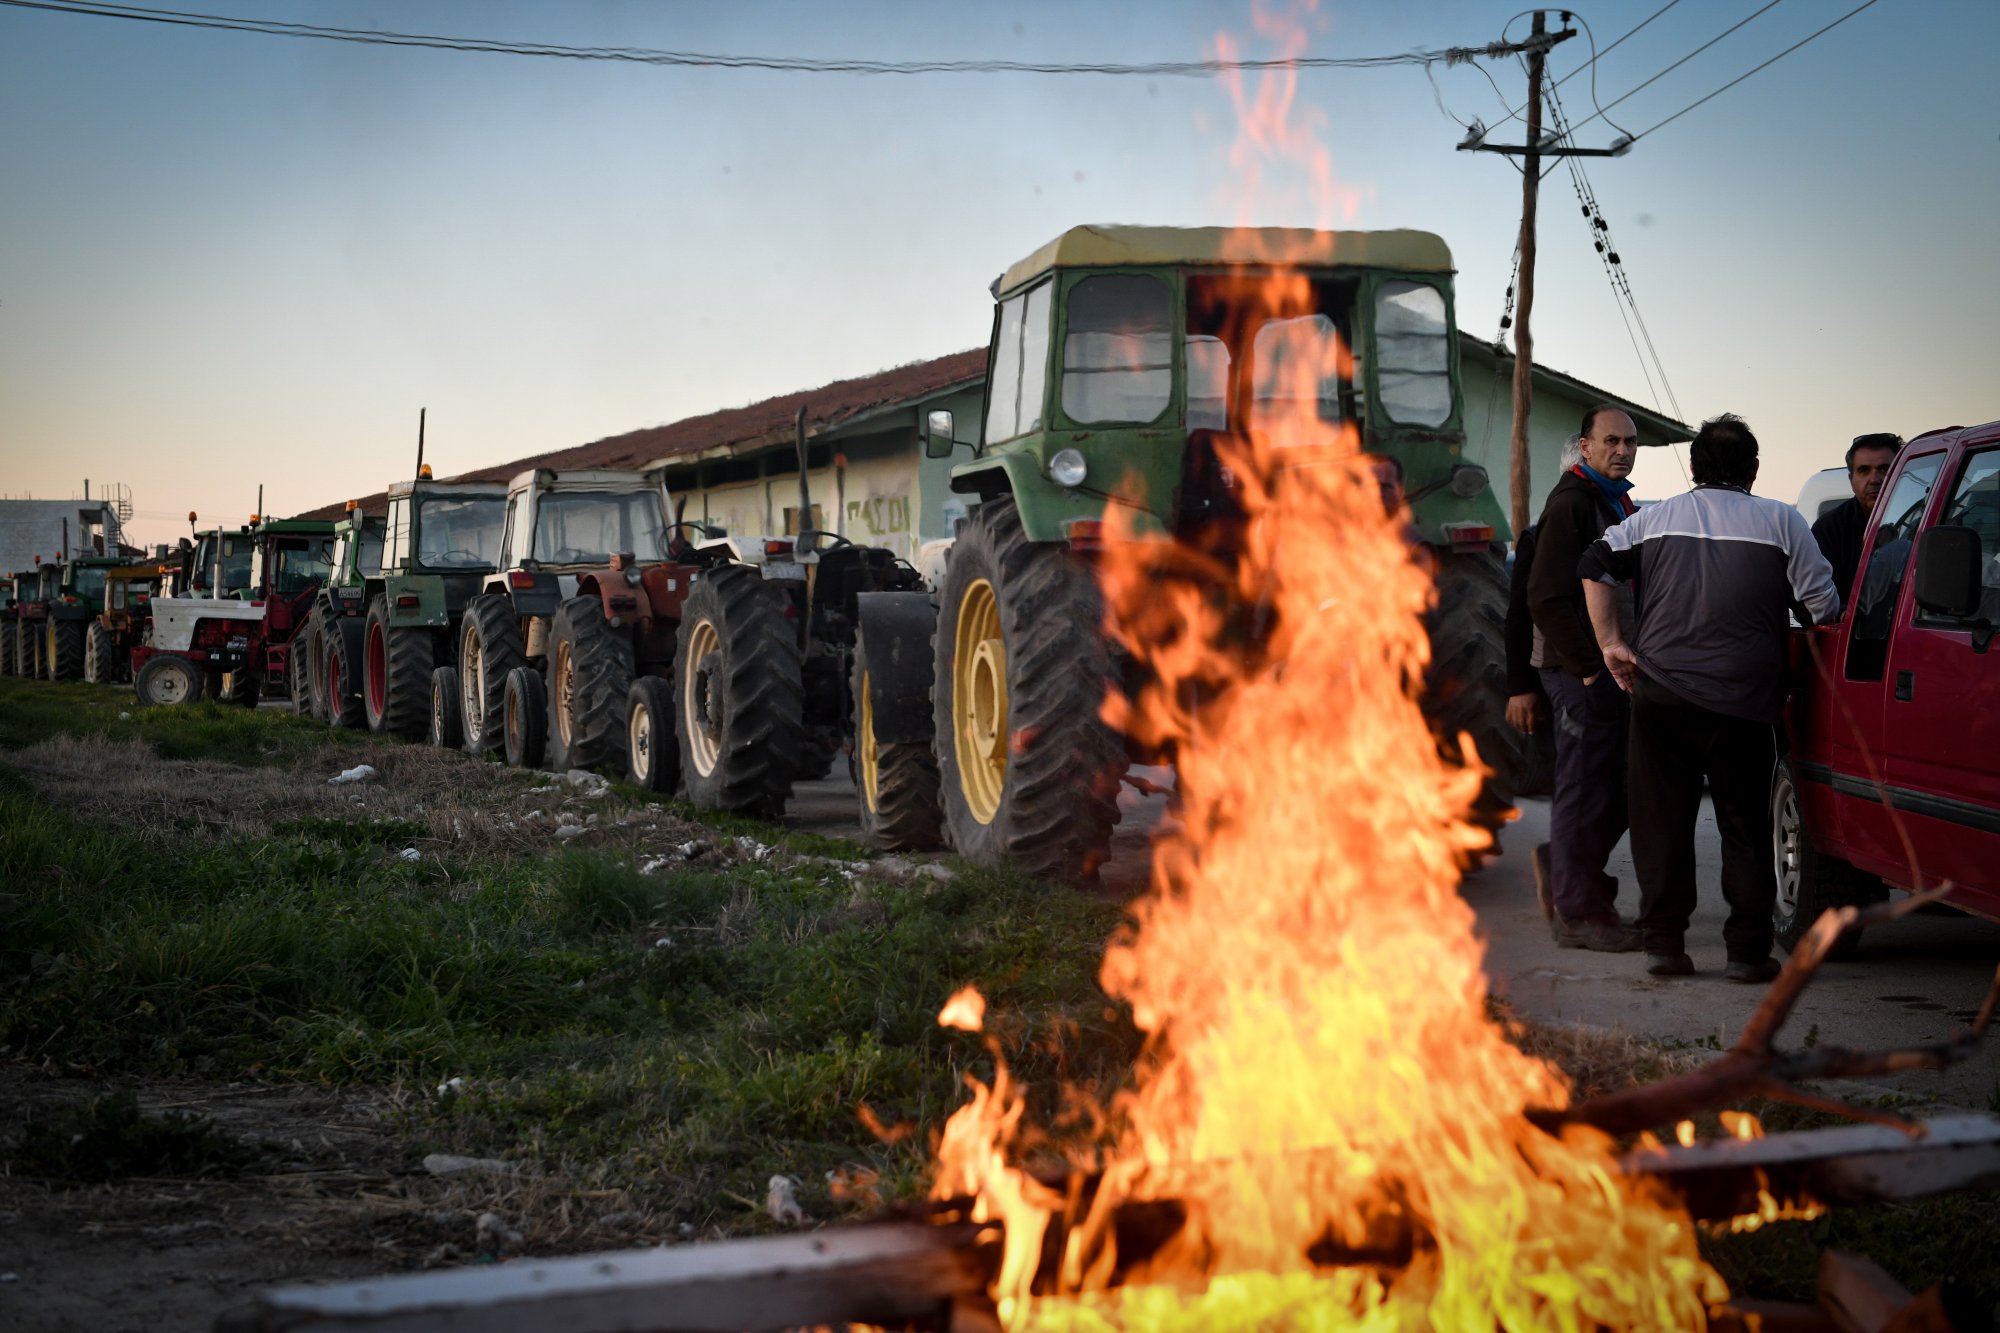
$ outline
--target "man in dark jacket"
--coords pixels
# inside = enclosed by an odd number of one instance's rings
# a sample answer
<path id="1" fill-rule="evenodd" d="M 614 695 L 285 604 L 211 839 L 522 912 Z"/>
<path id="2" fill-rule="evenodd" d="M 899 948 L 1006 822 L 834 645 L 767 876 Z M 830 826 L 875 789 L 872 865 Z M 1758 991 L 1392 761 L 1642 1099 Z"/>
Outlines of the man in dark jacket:
<path id="1" fill-rule="evenodd" d="M 1581 461 L 1558 480 L 1540 517 L 1528 593 L 1530 614 L 1543 643 L 1538 662 L 1542 683 L 1554 711 L 1556 758 L 1547 871 L 1554 908 L 1553 931 L 1559 946 L 1615 952 L 1635 951 L 1641 943 L 1637 931 L 1619 920 L 1613 901 L 1617 883 L 1604 869 L 1610 854 L 1628 827 L 1625 784 L 1629 708 L 1624 693 L 1607 673 L 1590 623 L 1577 570 L 1583 554 L 1608 527 L 1634 512 L 1627 478 L 1636 459 L 1637 429 L 1629 414 L 1605 404 L 1587 411 L 1582 422 Z"/>
<path id="2" fill-rule="evenodd" d="M 1812 525 L 1812 534 L 1820 550 L 1831 565 L 1843 611 L 1850 600 L 1869 521 L 1891 467 L 1905 441 L 1895 433 L 1877 433 L 1855 437 L 1845 457 L 1853 497 L 1828 512 Z"/>
<path id="3" fill-rule="evenodd" d="M 1705 779 L 1721 840 L 1728 980 L 1767 983 L 1781 970 L 1771 953 L 1776 885 L 1771 853 L 1770 794 L 1785 690 L 1787 625 L 1792 604 L 1800 604 L 1813 624 L 1835 618 L 1840 603 L 1829 567 L 1796 507 L 1749 493 L 1758 471 L 1758 442 L 1742 419 L 1725 413 L 1704 423 L 1689 451 L 1695 489 L 1654 506 L 1608 530 L 1581 560 L 1578 572 L 1609 673 L 1631 696 L 1632 853 L 1639 879 L 1647 972 L 1674 977 L 1695 970 L 1683 942 L 1697 899 L 1695 833 Z M 1617 617 L 1615 586 L 1637 578 L 1645 589 L 1637 624 Z"/>

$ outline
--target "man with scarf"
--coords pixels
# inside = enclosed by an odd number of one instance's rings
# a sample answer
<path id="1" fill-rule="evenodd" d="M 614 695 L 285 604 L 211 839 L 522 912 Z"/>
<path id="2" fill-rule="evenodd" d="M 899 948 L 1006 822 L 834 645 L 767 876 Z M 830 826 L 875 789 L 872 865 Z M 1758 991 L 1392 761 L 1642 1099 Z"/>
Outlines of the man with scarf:
<path id="1" fill-rule="evenodd" d="M 1539 520 L 1528 590 L 1529 612 L 1541 640 L 1535 663 L 1554 711 L 1556 764 L 1546 865 L 1537 847 L 1537 880 L 1546 883 L 1554 908 L 1552 931 L 1559 946 L 1613 952 L 1634 952 L 1641 946 L 1638 931 L 1620 919 L 1613 904 L 1618 882 L 1604 870 L 1610 854 L 1627 829 L 1626 777 L 1629 706 L 1625 693 L 1606 670 L 1576 572 L 1582 556 L 1609 527 L 1637 511 L 1627 495 L 1638 443 L 1636 424 L 1623 410 L 1602 404 L 1584 414 L 1581 427 L 1581 461 L 1557 480 Z"/>

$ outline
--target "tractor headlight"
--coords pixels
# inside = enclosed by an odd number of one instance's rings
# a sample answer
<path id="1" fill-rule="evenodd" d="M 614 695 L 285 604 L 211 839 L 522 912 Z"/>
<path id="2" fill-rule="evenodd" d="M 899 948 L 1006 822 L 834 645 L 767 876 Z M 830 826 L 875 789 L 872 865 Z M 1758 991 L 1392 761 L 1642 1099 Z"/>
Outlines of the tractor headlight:
<path id="1" fill-rule="evenodd" d="M 1452 493 L 1462 499 L 1472 499 L 1487 490 L 1490 484 L 1490 478 L 1486 469 L 1476 464 L 1459 464 L 1453 468 L 1448 485 Z"/>
<path id="2" fill-rule="evenodd" d="M 1051 480 L 1064 487 L 1073 488 L 1082 484 L 1087 475 L 1087 462 L 1079 449 L 1065 448 L 1056 452 L 1048 461 L 1046 474 Z"/>

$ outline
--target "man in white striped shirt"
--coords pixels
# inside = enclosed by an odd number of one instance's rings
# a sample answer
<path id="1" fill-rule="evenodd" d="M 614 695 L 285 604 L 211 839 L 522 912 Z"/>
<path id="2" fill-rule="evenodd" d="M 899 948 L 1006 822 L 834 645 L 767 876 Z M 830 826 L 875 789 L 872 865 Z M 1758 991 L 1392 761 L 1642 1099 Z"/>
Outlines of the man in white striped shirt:
<path id="1" fill-rule="evenodd" d="M 1632 850 L 1641 892 L 1640 926 L 1650 974 L 1670 977 L 1693 972 L 1684 937 L 1697 900 L 1693 838 L 1705 777 L 1722 841 L 1722 889 L 1730 910 L 1724 929 L 1729 980 L 1765 983 L 1780 970 L 1771 955 L 1776 884 L 1770 857 L 1769 792 L 1777 758 L 1785 683 L 1788 611 L 1797 602 L 1815 623 L 1837 618 L 1841 605 L 1830 566 L 1797 508 L 1749 493 L 1758 471 L 1757 440 L 1741 418 L 1727 413 L 1705 422 L 1690 448 L 1694 490 L 1634 513 L 1586 550 L 1578 570 L 1606 667 L 1633 698 L 1628 773 Z M 1637 626 L 1628 644 L 1617 618 L 1615 584 L 1637 581 Z"/>

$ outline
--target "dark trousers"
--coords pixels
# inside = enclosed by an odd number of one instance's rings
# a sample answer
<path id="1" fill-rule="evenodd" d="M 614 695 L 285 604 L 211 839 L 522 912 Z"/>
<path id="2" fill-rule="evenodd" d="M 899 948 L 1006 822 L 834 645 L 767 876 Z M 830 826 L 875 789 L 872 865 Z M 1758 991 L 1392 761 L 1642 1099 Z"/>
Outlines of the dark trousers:
<path id="1" fill-rule="evenodd" d="M 1771 855 L 1770 792 L 1778 755 L 1776 729 L 1770 724 L 1726 716 L 1684 702 L 1663 687 L 1641 676 L 1633 693 L 1630 755 L 1631 843 L 1641 894 L 1640 924 L 1647 953 L 1679 954 L 1697 899 L 1694 835 L 1705 776 L 1720 834 L 1722 859 L 1721 884 L 1730 911 L 1723 932 L 1729 960 L 1755 962 L 1769 957 L 1773 943 L 1773 905 L 1777 887 Z"/>
<path id="2" fill-rule="evenodd" d="M 1571 921 L 1613 917 L 1616 880 L 1605 873 L 1605 862 L 1628 826 L 1626 787 L 1629 711 L 1626 696 L 1606 670 L 1589 687 L 1568 671 L 1545 667 L 1541 677 L 1552 706 L 1555 741 L 1555 777 L 1551 803 L 1549 857 L 1552 896 L 1559 915 Z"/>

